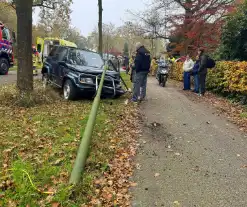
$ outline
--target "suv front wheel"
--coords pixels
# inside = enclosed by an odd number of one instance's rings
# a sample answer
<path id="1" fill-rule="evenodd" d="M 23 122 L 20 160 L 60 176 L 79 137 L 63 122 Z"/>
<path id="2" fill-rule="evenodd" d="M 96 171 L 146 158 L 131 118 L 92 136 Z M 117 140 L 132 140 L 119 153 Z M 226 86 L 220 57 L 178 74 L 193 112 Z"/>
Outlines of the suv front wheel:
<path id="1" fill-rule="evenodd" d="M 76 98 L 76 94 L 77 92 L 76 88 L 73 83 L 70 79 L 67 79 L 64 84 L 63 87 L 63 91 L 64 99 L 67 100 L 74 100 Z"/>

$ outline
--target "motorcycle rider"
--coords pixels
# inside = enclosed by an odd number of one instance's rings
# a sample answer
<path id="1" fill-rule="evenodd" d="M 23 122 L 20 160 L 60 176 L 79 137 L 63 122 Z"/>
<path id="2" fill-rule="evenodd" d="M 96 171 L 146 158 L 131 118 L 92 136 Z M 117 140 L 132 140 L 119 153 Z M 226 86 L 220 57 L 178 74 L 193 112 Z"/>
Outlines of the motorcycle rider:
<path id="1" fill-rule="evenodd" d="M 164 75 L 162 71 L 165 69 L 168 73 L 169 69 L 169 62 L 167 59 L 166 61 L 164 57 L 160 57 L 160 60 L 158 62 L 158 69 L 156 74 L 156 78 L 159 82 L 160 85 L 161 83 L 161 76 L 162 76 Z M 167 75 L 166 76 L 167 78 Z"/>

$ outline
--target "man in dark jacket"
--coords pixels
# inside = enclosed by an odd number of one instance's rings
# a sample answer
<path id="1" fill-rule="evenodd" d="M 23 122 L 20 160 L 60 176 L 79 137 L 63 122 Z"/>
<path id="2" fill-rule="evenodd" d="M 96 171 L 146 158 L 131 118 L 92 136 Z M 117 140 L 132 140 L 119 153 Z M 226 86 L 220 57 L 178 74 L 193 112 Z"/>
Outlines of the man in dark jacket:
<path id="1" fill-rule="evenodd" d="M 206 55 L 205 54 L 204 49 L 199 48 L 201 49 L 198 50 L 199 62 L 199 67 L 198 71 L 199 79 L 199 94 L 200 96 L 204 96 L 206 89 L 206 83 L 207 69 L 208 71 L 207 66 L 207 61 L 208 59 Z"/>
<path id="2" fill-rule="evenodd" d="M 137 102 L 139 97 L 140 97 L 140 100 L 144 100 L 146 96 L 147 78 L 148 74 L 150 70 L 150 66 L 151 62 L 150 53 L 141 43 L 137 43 L 136 45 L 136 49 L 135 66 L 136 76 L 135 74 L 134 88 L 132 100 L 133 102 Z"/>

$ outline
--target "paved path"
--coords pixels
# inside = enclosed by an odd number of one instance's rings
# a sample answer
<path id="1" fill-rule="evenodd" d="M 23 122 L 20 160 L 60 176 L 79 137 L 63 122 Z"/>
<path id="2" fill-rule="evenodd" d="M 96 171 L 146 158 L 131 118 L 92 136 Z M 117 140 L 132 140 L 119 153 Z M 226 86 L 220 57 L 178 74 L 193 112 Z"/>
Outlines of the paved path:
<path id="1" fill-rule="evenodd" d="M 0 75 L 0 85 L 7 84 L 16 83 L 17 79 L 17 71 L 9 71 L 9 74 L 7 75 Z M 38 77 L 35 77 L 35 79 L 38 78 L 37 79 L 41 78 L 41 76 L 40 74 Z M 40 71 L 38 72 L 40 73 Z"/>
<path id="2" fill-rule="evenodd" d="M 175 206 L 188 207 L 247 207 L 247 168 L 241 167 L 247 164 L 247 144 L 246 135 L 240 132 L 237 127 L 227 121 L 222 117 L 217 116 L 213 114 L 215 110 L 211 108 L 205 103 L 197 104 L 189 100 L 182 92 L 168 84 L 168 88 L 163 88 L 159 87 L 154 79 L 150 79 L 148 87 L 148 102 L 141 104 L 141 110 L 144 114 L 143 127 L 143 135 L 140 140 L 140 148 L 136 160 L 137 167 L 133 180 L 139 184 L 133 190 L 133 194 L 134 198 L 132 206 L 141 207 L 151 207 L 158 206 L 171 207 Z"/>

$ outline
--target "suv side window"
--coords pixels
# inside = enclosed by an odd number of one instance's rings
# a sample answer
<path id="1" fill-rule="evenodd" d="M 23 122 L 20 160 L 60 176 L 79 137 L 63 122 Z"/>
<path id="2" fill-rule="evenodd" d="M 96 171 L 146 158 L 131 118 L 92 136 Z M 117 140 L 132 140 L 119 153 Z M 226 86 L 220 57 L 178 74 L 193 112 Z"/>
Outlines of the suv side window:
<path id="1" fill-rule="evenodd" d="M 67 56 L 68 50 L 68 49 L 64 47 L 60 47 L 59 49 L 58 47 L 57 54 L 57 60 L 59 61 L 63 61 L 66 56 Z"/>
<path id="2" fill-rule="evenodd" d="M 54 58 L 56 54 L 57 47 L 53 47 L 49 55 L 49 57 Z"/>

